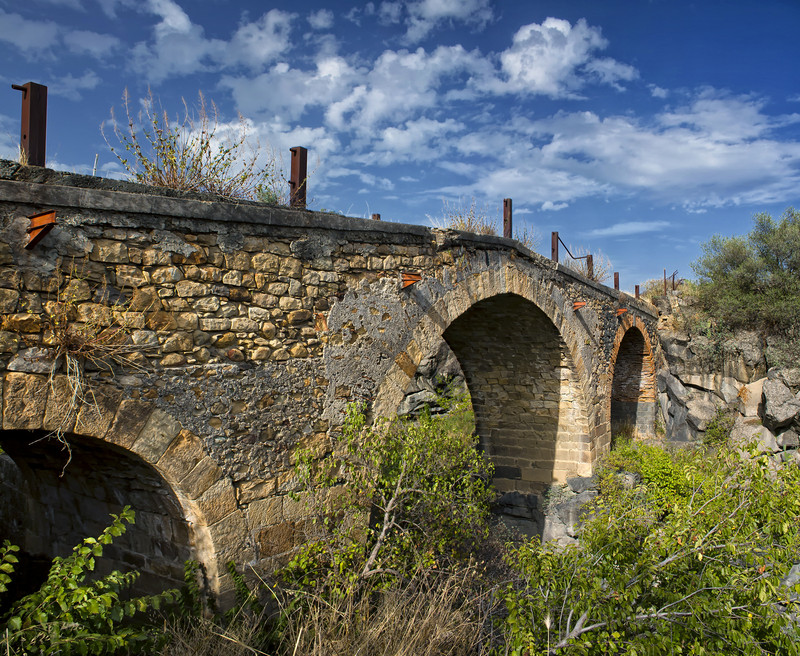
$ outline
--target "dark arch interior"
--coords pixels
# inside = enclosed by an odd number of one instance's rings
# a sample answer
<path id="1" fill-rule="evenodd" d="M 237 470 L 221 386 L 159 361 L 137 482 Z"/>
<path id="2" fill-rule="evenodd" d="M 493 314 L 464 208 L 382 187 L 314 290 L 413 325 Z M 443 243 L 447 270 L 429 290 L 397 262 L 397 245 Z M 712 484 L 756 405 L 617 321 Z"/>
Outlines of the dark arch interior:
<path id="1" fill-rule="evenodd" d="M 611 401 L 611 420 L 612 440 L 621 435 L 640 436 L 644 437 L 652 436 L 655 417 L 655 370 L 652 358 L 648 351 L 644 337 L 638 329 L 633 328 L 626 332 L 620 344 L 614 368 Z"/>
<path id="2" fill-rule="evenodd" d="M 453 322 L 443 335 L 461 365 L 472 400 L 478 434 L 484 449 L 495 465 L 494 485 L 504 495 L 500 502 L 508 514 L 535 520 L 540 516 L 537 499 L 551 484 L 565 482 L 565 477 L 586 474 L 592 465 L 587 460 L 590 448 L 585 408 L 579 398 L 579 387 L 567 347 L 551 320 L 534 304 L 517 295 L 503 294 L 477 303 Z"/>
<path id="3" fill-rule="evenodd" d="M 71 435 L 65 436 L 71 446 L 72 458 L 67 467 L 67 454 L 60 442 L 40 431 L 1 431 L 0 444 L 6 453 L 2 466 L 11 476 L 0 489 L 0 504 L 5 509 L 0 515 L 0 533 L 19 544 L 34 569 L 39 565 L 39 576 L 43 579 L 52 557 L 69 555 L 73 547 L 87 537 L 96 537 L 111 522 L 110 515 L 129 505 L 136 511 L 135 524 L 129 525 L 125 534 L 114 539 L 113 544 L 105 547 L 103 557 L 97 561 L 97 576 L 115 569 L 141 572 L 134 590 L 139 593 L 151 593 L 181 584 L 184 561 L 192 557 L 190 529 L 175 495 L 156 471 L 136 455 L 99 440 Z"/>

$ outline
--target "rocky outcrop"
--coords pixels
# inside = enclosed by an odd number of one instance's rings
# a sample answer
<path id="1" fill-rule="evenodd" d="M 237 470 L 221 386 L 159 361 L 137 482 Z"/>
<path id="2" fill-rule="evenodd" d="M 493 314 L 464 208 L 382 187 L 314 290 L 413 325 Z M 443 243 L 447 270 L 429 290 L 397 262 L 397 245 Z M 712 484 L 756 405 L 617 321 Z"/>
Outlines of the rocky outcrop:
<path id="1" fill-rule="evenodd" d="M 767 340 L 753 331 L 741 331 L 722 341 L 691 333 L 686 327 L 693 312 L 691 302 L 674 293 L 657 301 L 661 313 L 659 333 L 666 366 L 657 372 L 658 398 L 667 440 L 675 442 L 702 442 L 710 426 L 723 414 L 733 419 L 732 444 L 741 450 L 753 443 L 759 452 L 772 454 L 777 461 L 800 460 L 798 449 L 798 434 L 800 430 L 800 368 L 770 368 L 766 354 Z"/>

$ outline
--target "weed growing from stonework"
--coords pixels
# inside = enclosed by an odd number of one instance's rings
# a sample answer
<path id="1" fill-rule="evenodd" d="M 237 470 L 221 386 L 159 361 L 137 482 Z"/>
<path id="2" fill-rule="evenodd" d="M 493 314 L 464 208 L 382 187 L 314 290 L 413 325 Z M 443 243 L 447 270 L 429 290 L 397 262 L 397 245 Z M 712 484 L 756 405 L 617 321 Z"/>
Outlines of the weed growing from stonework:
<path id="1" fill-rule="evenodd" d="M 50 433 L 63 443 L 68 453 L 68 464 L 71 453 L 65 434 L 83 406 L 97 406 L 95 395 L 86 373 L 87 366 L 113 375 L 116 367 L 131 367 L 144 370 L 142 351 L 149 347 L 133 344 L 130 337 L 135 313 L 129 310 L 122 296 L 112 302 L 110 298 L 111 291 L 107 285 L 94 286 L 84 279 L 74 264 L 67 274 L 60 274 L 53 279 L 54 299 L 44 302 L 44 345 L 50 348 L 51 365 L 49 383 L 53 397 L 62 399 L 61 416 L 63 422 Z M 67 395 L 58 389 L 62 370 L 67 384 Z"/>
<path id="2" fill-rule="evenodd" d="M 126 597 L 125 593 L 140 575 L 136 572 L 124 573 L 116 571 L 98 579 L 90 580 L 97 558 L 102 557 L 104 548 L 126 531 L 126 523 L 134 523 L 134 513 L 127 505 L 119 515 L 111 515 L 112 523 L 96 538 L 85 538 L 67 558 L 55 557 L 46 580 L 38 590 L 15 602 L 0 620 L 0 651 L 7 655 L 112 654 L 154 646 L 159 636 L 157 629 L 134 625 L 130 620 L 136 615 L 175 602 L 177 591 L 170 590 L 148 597 Z M 17 562 L 15 553 L 19 549 L 6 541 L 0 551 L 0 594 L 6 592 Z"/>
<path id="3" fill-rule="evenodd" d="M 468 204 L 462 202 L 454 203 L 443 201 L 443 207 L 441 215 L 437 217 L 428 216 L 429 221 L 434 227 L 442 229 L 452 229 L 482 235 L 498 236 L 499 219 L 490 217 L 491 212 L 489 206 L 479 206 L 474 196 Z M 513 238 L 529 250 L 534 251 L 538 248 L 541 242 L 541 237 L 535 229 L 524 223 L 522 228 L 515 228 Z"/>
<path id="4" fill-rule="evenodd" d="M 104 133 L 107 144 L 133 180 L 140 183 L 184 191 L 207 192 L 230 198 L 248 199 L 275 204 L 286 200 L 280 190 L 283 179 L 278 161 L 272 153 L 263 158 L 259 144 L 253 145 L 250 137 L 251 123 L 240 115 L 238 125 L 220 124 L 217 108 L 212 101 L 209 106 L 201 92 L 197 107 L 192 111 L 184 99 L 184 117 L 172 120 L 150 91 L 143 101 L 143 108 L 136 116 L 130 106 L 130 99 L 126 88 L 123 97 L 127 124 L 121 127 L 112 111 L 113 131 L 119 145 L 112 145 Z"/>

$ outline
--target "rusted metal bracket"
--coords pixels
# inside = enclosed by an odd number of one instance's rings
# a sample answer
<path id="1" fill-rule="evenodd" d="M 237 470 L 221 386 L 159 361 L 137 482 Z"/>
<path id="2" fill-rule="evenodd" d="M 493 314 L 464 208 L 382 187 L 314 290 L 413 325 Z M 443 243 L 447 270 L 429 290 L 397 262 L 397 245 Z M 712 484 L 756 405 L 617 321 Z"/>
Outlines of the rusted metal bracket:
<path id="1" fill-rule="evenodd" d="M 373 213 L 371 216 L 372 220 L 381 221 L 381 214 L 379 213 Z"/>
<path id="2" fill-rule="evenodd" d="M 289 185 L 290 187 L 290 206 L 294 208 L 306 209 L 307 199 L 307 149 L 303 147 L 290 147 L 291 156 L 290 177 Z"/>
<path id="3" fill-rule="evenodd" d="M 46 141 L 47 104 L 47 87 L 33 82 L 29 82 L 23 85 L 16 85 L 12 84 L 12 88 L 22 92 L 22 99 L 20 141 L 21 154 L 27 164 L 45 167 Z"/>
<path id="4" fill-rule="evenodd" d="M 509 239 L 513 238 L 512 217 L 512 198 L 505 198 L 503 201 L 503 237 Z"/>
<path id="5" fill-rule="evenodd" d="M 421 281 L 422 277 L 420 273 L 406 272 L 402 272 L 402 289 L 409 287 L 416 283 Z"/>
<path id="6" fill-rule="evenodd" d="M 616 311 L 616 315 L 618 318 L 622 316 L 624 314 L 628 312 L 628 309 L 626 308 L 618 308 Z"/>
<path id="7" fill-rule="evenodd" d="M 27 230 L 28 236 L 28 240 L 24 247 L 25 249 L 30 250 L 34 248 L 52 229 L 56 224 L 56 212 L 52 210 L 29 216 L 30 221 L 30 225 Z"/>
<path id="8" fill-rule="evenodd" d="M 582 301 L 577 301 L 573 303 L 573 311 L 576 311 L 586 306 L 586 302 Z"/>

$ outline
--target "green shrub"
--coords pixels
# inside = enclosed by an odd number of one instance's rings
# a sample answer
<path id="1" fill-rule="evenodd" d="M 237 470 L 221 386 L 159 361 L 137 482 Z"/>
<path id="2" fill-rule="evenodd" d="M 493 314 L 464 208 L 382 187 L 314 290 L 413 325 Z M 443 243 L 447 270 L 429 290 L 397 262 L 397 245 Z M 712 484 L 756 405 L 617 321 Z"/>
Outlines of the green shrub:
<path id="1" fill-rule="evenodd" d="M 711 446 L 721 446 L 728 443 L 735 421 L 735 414 L 724 409 L 718 409 L 713 418 L 708 424 L 703 439 L 704 444 Z"/>
<path id="2" fill-rule="evenodd" d="M 300 457 L 299 472 L 308 492 L 309 510 L 326 509 L 317 519 L 324 532 L 320 539 L 309 541 L 284 572 L 288 580 L 303 587 L 329 587 L 342 592 L 374 577 L 382 582 L 410 577 L 420 567 L 435 567 L 454 559 L 468 556 L 472 547 L 487 535 L 492 465 L 476 450 L 472 412 L 468 399 L 463 398 L 454 403 L 447 414 L 433 416 L 426 412 L 415 421 L 397 419 L 368 426 L 362 406 L 350 405 L 340 438 L 334 442 L 332 455 L 319 462 L 311 452 Z"/>
<path id="3" fill-rule="evenodd" d="M 790 613 L 799 611 L 800 584 L 792 590 L 780 584 L 796 558 L 800 544 L 800 467 L 787 467 L 775 474 L 765 457 L 748 464 L 706 454 L 690 467 L 680 453 L 659 455 L 637 451 L 645 462 L 640 472 L 652 482 L 631 490 L 606 488 L 596 500 L 582 530 L 579 546 L 562 547 L 531 541 L 513 552 L 508 560 L 521 577 L 502 594 L 508 615 L 499 623 L 506 636 L 506 652 L 512 654 L 576 654 L 588 656 L 614 654 L 692 654 L 710 656 L 737 654 L 799 654 L 800 646 Z M 662 491 L 669 490 L 679 501 L 665 514 Z M 626 455 L 626 469 L 637 454 L 632 451 Z"/>
<path id="4" fill-rule="evenodd" d="M 778 222 L 765 213 L 754 216 L 754 229 L 747 236 L 725 237 L 717 235 L 702 246 L 703 254 L 692 266 L 698 277 L 697 301 L 711 320 L 722 329 L 745 328 L 782 337 L 782 346 L 792 346 L 792 339 L 797 336 L 797 327 L 800 323 L 800 212 L 789 207 Z M 799 354 L 796 340 L 788 356 Z"/>
<path id="5" fill-rule="evenodd" d="M 55 557 L 45 581 L 38 590 L 15 602 L 5 616 L 0 619 L 0 651 L 9 654 L 112 654 L 120 651 L 147 648 L 157 642 L 160 633 L 155 629 L 135 626 L 129 620 L 135 615 L 174 601 L 177 591 L 169 590 L 157 595 L 126 599 L 120 594 L 129 588 L 139 576 L 138 572 L 123 573 L 116 571 L 96 580 L 87 580 L 94 570 L 96 559 L 102 556 L 103 548 L 125 532 L 125 523 L 134 523 L 134 513 L 127 505 L 119 515 L 112 515 L 112 522 L 98 538 L 85 538 L 67 558 Z M 6 541 L 0 552 L 0 592 L 4 592 L 17 562 L 14 553 L 19 549 Z"/>

